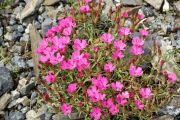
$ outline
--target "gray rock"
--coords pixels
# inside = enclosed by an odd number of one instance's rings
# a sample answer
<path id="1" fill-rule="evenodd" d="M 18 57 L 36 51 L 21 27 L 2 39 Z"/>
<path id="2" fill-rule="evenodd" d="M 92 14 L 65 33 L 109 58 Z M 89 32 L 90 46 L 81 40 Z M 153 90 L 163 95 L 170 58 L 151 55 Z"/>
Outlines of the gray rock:
<path id="1" fill-rule="evenodd" d="M 23 107 L 21 104 L 18 104 L 17 109 L 20 111 Z"/>
<path id="2" fill-rule="evenodd" d="M 32 92 L 31 96 L 31 100 L 35 99 L 37 97 L 37 93 L 36 92 Z"/>
<path id="3" fill-rule="evenodd" d="M 35 83 L 34 82 L 30 82 L 30 83 L 26 85 L 19 90 L 21 94 L 21 95 L 25 95 L 29 94 L 34 87 L 35 87 Z"/>
<path id="4" fill-rule="evenodd" d="M 108 18 L 106 18 L 108 13 L 109 13 L 110 8 L 112 7 L 112 9 L 115 9 L 115 7 L 114 3 L 110 0 L 104 0 L 105 4 L 105 6 L 102 12 L 103 13 L 103 17 L 104 15 L 106 20 Z"/>
<path id="5" fill-rule="evenodd" d="M 175 47 L 180 48 L 180 39 L 178 40 L 177 40 L 176 44 L 177 42 L 177 46 Z"/>
<path id="6" fill-rule="evenodd" d="M 142 5 L 142 0 L 121 0 L 121 4 L 131 6 L 135 6 Z"/>
<path id="7" fill-rule="evenodd" d="M 52 27 L 53 21 L 52 19 L 48 18 L 47 19 L 46 18 L 42 24 L 41 29 L 42 27 L 42 34 L 44 35 L 48 30 L 49 29 Z"/>
<path id="8" fill-rule="evenodd" d="M 9 22 L 10 25 L 15 25 L 16 24 L 16 20 L 12 18 L 11 18 Z"/>
<path id="9" fill-rule="evenodd" d="M 12 91 L 11 92 L 12 100 L 18 99 L 20 97 L 20 93 L 16 90 Z"/>
<path id="10" fill-rule="evenodd" d="M 5 112 L 4 111 L 0 111 L 0 118 L 5 118 Z"/>
<path id="11" fill-rule="evenodd" d="M 4 43 L 4 39 L 0 37 L 0 45 L 1 47 Z"/>
<path id="12" fill-rule="evenodd" d="M 34 25 L 36 29 L 40 29 L 41 28 L 41 24 L 37 21 L 36 22 L 35 20 Z"/>
<path id="13" fill-rule="evenodd" d="M 27 96 L 23 96 L 25 97 L 19 98 L 15 101 L 19 104 L 22 104 L 24 106 L 28 106 L 30 103 L 30 101 Z"/>
<path id="14" fill-rule="evenodd" d="M 11 95 L 6 93 L 4 95 L 0 97 L 0 111 L 4 110 L 9 102 L 10 102 L 11 98 Z"/>
<path id="15" fill-rule="evenodd" d="M 23 69 L 26 68 L 26 65 L 23 58 L 20 56 L 17 55 L 15 56 L 11 59 L 11 62 L 15 64 L 19 69 Z"/>
<path id="16" fill-rule="evenodd" d="M 61 0 L 45 0 L 43 4 L 46 5 L 53 5 Z"/>
<path id="17" fill-rule="evenodd" d="M 15 112 L 10 112 L 9 115 L 10 120 L 25 120 L 25 115 L 21 112 L 17 111 Z"/>
<path id="18" fill-rule="evenodd" d="M 18 16 L 18 18 L 20 18 L 22 20 L 32 14 L 37 10 L 38 10 L 40 5 L 43 1 L 44 0 L 29 0 L 25 7 L 22 11 Z"/>
<path id="19" fill-rule="evenodd" d="M 42 107 L 38 109 L 37 114 L 38 117 L 42 119 L 45 119 L 46 113 L 50 112 L 49 113 L 51 112 L 49 110 L 48 112 L 48 107 L 45 105 L 42 106 Z"/>
<path id="20" fill-rule="evenodd" d="M 21 109 L 21 112 L 24 114 L 28 112 L 29 111 L 29 107 L 25 107 Z"/>
<path id="21" fill-rule="evenodd" d="M 0 27 L 0 38 L 3 34 L 3 27 Z"/>
<path id="22" fill-rule="evenodd" d="M 15 15 L 15 18 L 17 18 L 17 14 L 18 14 L 22 11 L 24 7 L 21 5 L 17 6 L 17 7 L 12 10 L 14 10 L 13 15 Z"/>
<path id="23" fill-rule="evenodd" d="M 31 104 L 30 102 L 31 106 L 33 106 L 37 103 L 37 99 L 35 99 L 31 100 Z"/>
<path id="24" fill-rule="evenodd" d="M 30 42 L 30 38 L 28 34 L 26 33 L 25 32 L 21 38 L 20 37 L 20 42 Z"/>
<path id="25" fill-rule="evenodd" d="M 32 68 L 33 66 L 34 68 L 33 59 L 31 59 L 27 61 L 27 65 Z"/>
<path id="26" fill-rule="evenodd" d="M 43 18 L 40 14 L 38 17 L 38 22 L 42 23 L 44 20 L 44 16 Z"/>
<path id="27" fill-rule="evenodd" d="M 17 31 L 15 31 L 14 30 L 13 35 L 15 38 L 15 39 L 19 37 L 19 39 L 22 35 L 23 34 Z"/>
<path id="28" fill-rule="evenodd" d="M 25 87 L 26 83 L 27 85 L 28 80 L 24 78 L 22 78 L 21 80 L 20 78 L 17 88 L 17 90 L 19 90 L 24 87 Z"/>
<path id="29" fill-rule="evenodd" d="M 12 32 L 18 27 L 9 26 L 6 27 L 7 32 Z"/>
<path id="30" fill-rule="evenodd" d="M 13 52 L 21 54 L 23 49 L 22 46 L 16 45 L 12 46 L 12 50 L 11 48 L 12 52 Z"/>
<path id="31" fill-rule="evenodd" d="M 177 107 L 175 108 L 180 108 L 180 97 L 173 97 L 173 98 L 169 105 L 172 106 Z"/>
<path id="32" fill-rule="evenodd" d="M 177 10 L 177 13 L 180 15 L 179 11 L 180 13 L 180 1 L 178 1 L 174 3 L 175 6 Z"/>
<path id="33" fill-rule="evenodd" d="M 155 9 L 160 10 L 161 6 L 162 6 L 163 0 L 145 0 L 146 2 L 155 8 Z"/>
<path id="34" fill-rule="evenodd" d="M 17 104 L 16 100 L 14 100 L 9 103 L 7 108 L 10 109 L 17 105 Z"/>
<path id="35" fill-rule="evenodd" d="M 11 33 L 7 32 L 4 37 L 6 39 L 10 41 L 14 40 L 16 38 L 13 33 Z"/>
<path id="36" fill-rule="evenodd" d="M 40 15 L 41 14 L 45 11 L 45 7 L 43 6 L 41 6 L 38 11 L 39 11 Z"/>
<path id="37" fill-rule="evenodd" d="M 17 29 L 19 33 L 20 31 L 21 33 L 25 31 L 24 27 L 22 25 L 18 25 Z"/>
<path id="38" fill-rule="evenodd" d="M 13 83 L 12 77 L 9 70 L 4 67 L 0 67 L 0 96 L 6 92 L 10 91 L 14 86 L 14 81 Z"/>
<path id="39" fill-rule="evenodd" d="M 155 15 L 153 10 L 149 7 L 146 7 L 144 6 L 140 9 L 142 10 L 144 15 L 147 17 L 151 17 Z"/>
<path id="40" fill-rule="evenodd" d="M 166 115 L 170 115 L 174 117 L 178 115 L 179 113 L 180 115 L 180 108 L 176 108 L 175 106 L 166 106 L 165 108 L 161 109 L 160 108 L 160 113 L 162 113 Z"/>

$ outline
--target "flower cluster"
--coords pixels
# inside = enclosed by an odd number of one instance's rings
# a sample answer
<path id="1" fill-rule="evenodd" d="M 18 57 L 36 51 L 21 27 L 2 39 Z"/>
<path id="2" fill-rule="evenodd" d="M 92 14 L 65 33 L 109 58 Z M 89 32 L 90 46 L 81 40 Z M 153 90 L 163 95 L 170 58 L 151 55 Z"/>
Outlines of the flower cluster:
<path id="1" fill-rule="evenodd" d="M 124 119 L 131 115 L 138 115 L 139 118 L 146 113 L 150 116 L 152 110 L 162 102 L 162 104 L 170 93 L 171 86 L 177 81 L 177 77 L 175 73 L 164 71 L 159 66 L 157 69 L 144 66 L 143 62 L 146 57 L 143 53 L 145 52 L 143 47 L 149 34 L 148 30 L 142 29 L 138 29 L 139 22 L 145 18 L 143 14 L 130 15 L 127 11 L 121 12 L 119 7 L 116 8 L 115 12 L 110 11 L 108 19 L 115 22 L 108 31 L 97 30 L 97 21 L 101 22 L 100 15 L 101 15 L 103 6 L 102 1 L 90 0 L 78 0 L 75 8 L 72 8 L 73 12 L 72 11 L 68 17 L 58 20 L 58 25 L 49 29 L 42 40 L 36 53 L 40 56 L 39 62 L 40 66 L 42 79 L 41 81 L 46 89 L 42 94 L 44 100 L 56 108 L 59 103 L 60 105 L 60 109 L 64 114 L 66 116 L 70 115 L 73 110 L 84 113 L 88 117 L 92 119 L 97 120 L 115 118 L 121 115 Z M 132 26 L 128 27 L 123 24 L 127 19 L 132 21 Z M 157 99 L 162 90 L 167 93 L 165 96 L 161 95 L 161 98 Z M 140 34 L 138 36 L 131 35 L 135 32 Z M 167 83 L 169 87 L 160 87 L 166 85 Z M 76 7 L 79 10 L 75 11 Z M 160 85 L 155 85 L 156 82 Z"/>

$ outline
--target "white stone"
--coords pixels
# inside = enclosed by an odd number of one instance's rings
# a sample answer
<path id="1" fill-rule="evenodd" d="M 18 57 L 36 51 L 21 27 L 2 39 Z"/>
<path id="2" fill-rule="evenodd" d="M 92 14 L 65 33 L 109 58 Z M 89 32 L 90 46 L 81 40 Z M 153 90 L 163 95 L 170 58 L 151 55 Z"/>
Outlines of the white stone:
<path id="1" fill-rule="evenodd" d="M 19 98 L 16 100 L 16 103 L 20 104 L 20 103 L 24 106 L 26 106 L 30 104 L 30 101 L 27 96 L 23 96 L 25 97 Z"/>
<path id="2" fill-rule="evenodd" d="M 29 0 L 25 7 L 19 15 L 17 15 L 20 19 L 21 20 L 27 17 L 32 14 L 37 10 L 39 10 L 36 8 L 38 8 L 43 1 L 44 0 Z"/>
<path id="3" fill-rule="evenodd" d="M 37 113 L 33 110 L 31 110 L 27 112 L 26 115 L 26 120 L 41 120 L 41 119 L 37 117 Z"/>
<path id="4" fill-rule="evenodd" d="M 52 5 L 60 1 L 61 0 L 45 0 L 43 4 L 46 5 Z"/>
<path id="5" fill-rule="evenodd" d="M 163 1 L 164 0 L 144 0 L 156 9 L 159 10 L 161 8 Z"/>

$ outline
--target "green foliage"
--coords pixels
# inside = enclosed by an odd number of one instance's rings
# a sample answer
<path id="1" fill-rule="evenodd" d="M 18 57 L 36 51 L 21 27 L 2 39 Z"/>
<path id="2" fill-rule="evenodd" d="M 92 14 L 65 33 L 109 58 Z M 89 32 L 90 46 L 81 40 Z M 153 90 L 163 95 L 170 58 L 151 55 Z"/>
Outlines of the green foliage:
<path id="1" fill-rule="evenodd" d="M 3 9 L 4 9 L 8 6 L 12 4 L 15 0 L 0 0 L 0 10 Z"/>

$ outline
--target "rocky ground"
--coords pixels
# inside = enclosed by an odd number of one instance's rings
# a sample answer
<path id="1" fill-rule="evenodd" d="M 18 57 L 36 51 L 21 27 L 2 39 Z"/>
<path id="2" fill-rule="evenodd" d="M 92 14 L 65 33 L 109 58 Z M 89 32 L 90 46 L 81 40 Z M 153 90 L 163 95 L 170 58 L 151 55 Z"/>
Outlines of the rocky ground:
<path id="1" fill-rule="evenodd" d="M 32 57 L 32 51 L 35 51 L 38 43 L 47 30 L 52 26 L 57 24 L 57 18 L 62 18 L 66 15 L 66 11 L 69 9 L 69 5 L 66 2 L 66 0 L 16 0 L 13 4 L 9 6 L 4 9 L 0 10 L 0 120 L 47 120 L 56 120 L 69 119 L 64 117 L 61 113 L 57 114 L 54 114 L 53 111 L 49 110 L 47 105 L 40 106 L 37 102 L 38 97 L 36 91 L 37 86 L 35 82 L 35 74 L 38 72 L 36 68 L 37 60 L 37 56 L 33 54 L 34 60 Z M 125 8 L 130 10 L 134 8 L 139 7 L 141 12 L 143 12 L 147 18 L 142 26 L 149 29 L 152 34 L 151 34 L 145 47 L 148 48 L 154 39 L 161 45 L 162 54 L 171 53 L 171 58 L 165 66 L 168 70 L 176 72 L 178 74 L 178 78 L 180 78 L 180 9 L 180 0 L 144 0 L 144 3 L 140 0 L 123 0 L 121 4 L 124 4 Z M 178 82 L 176 86 L 176 91 L 179 95 L 176 95 L 170 103 L 159 110 L 159 117 L 155 120 L 180 120 L 180 84 Z M 105 0 L 106 4 L 104 11 L 105 14 L 109 8 L 109 4 L 114 4 L 109 0 Z M 74 119 L 80 118 L 82 117 L 74 113 L 70 116 Z M 114 0 L 115 4 L 120 0 Z M 130 24 L 128 20 L 126 24 Z M 4 0 L 0 0 L 1 3 Z"/>

